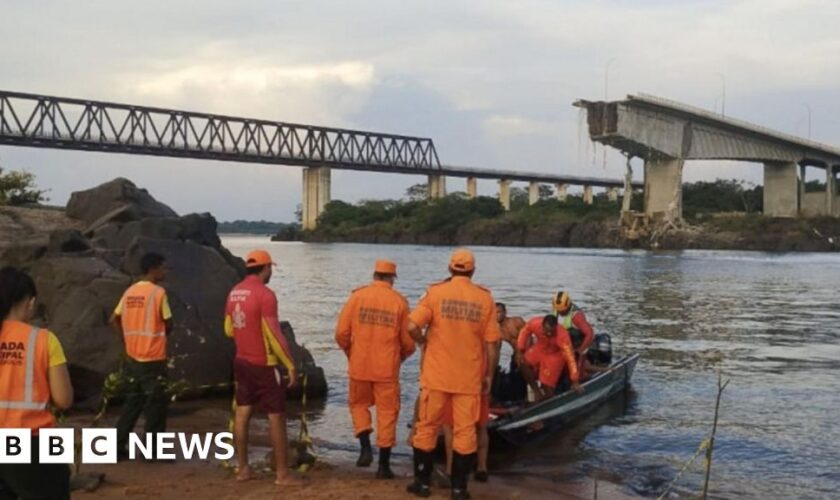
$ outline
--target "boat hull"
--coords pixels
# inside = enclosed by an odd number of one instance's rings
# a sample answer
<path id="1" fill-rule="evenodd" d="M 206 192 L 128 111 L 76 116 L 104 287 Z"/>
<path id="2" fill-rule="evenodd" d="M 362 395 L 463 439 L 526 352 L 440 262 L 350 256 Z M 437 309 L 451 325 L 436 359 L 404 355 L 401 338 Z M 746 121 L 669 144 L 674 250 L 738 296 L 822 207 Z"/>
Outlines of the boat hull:
<path id="1" fill-rule="evenodd" d="M 505 445 L 518 447 L 545 439 L 566 428 L 577 419 L 592 412 L 618 394 L 623 392 L 629 383 L 640 355 L 636 354 L 619 359 L 613 364 L 611 371 L 598 374 L 583 384 L 584 393 L 580 395 L 570 390 L 539 403 L 522 408 L 489 422 L 488 428 L 493 446 Z"/>

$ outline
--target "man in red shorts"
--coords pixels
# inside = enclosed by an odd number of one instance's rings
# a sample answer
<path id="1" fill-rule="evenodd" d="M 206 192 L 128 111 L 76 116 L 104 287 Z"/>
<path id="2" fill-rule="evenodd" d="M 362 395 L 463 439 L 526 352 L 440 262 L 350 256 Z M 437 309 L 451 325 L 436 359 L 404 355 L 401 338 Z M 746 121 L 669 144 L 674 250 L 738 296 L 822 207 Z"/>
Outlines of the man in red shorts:
<path id="1" fill-rule="evenodd" d="M 579 393 L 584 392 L 579 383 L 579 375 L 569 334 L 563 327 L 558 325 L 557 317 L 552 315 L 533 317 L 520 332 L 517 343 L 517 357 L 524 377 L 536 392 L 537 399 L 541 400 L 553 395 L 564 367 L 568 367 L 572 389 Z M 536 342 L 528 348 L 529 340 L 532 336 L 536 337 Z M 540 381 L 538 386 L 535 381 Z"/>
<path id="2" fill-rule="evenodd" d="M 296 373 L 294 362 L 279 323 L 276 294 L 266 286 L 272 275 L 273 262 L 270 255 L 264 250 L 256 250 L 248 254 L 246 261 L 246 278 L 231 290 L 228 297 L 225 316 L 225 333 L 235 341 L 234 375 L 236 384 L 236 405 L 234 431 L 238 464 L 237 481 L 247 481 L 253 477 L 248 460 L 248 434 L 250 419 L 254 408 L 268 415 L 270 435 L 275 454 L 276 468 L 276 485 L 301 485 L 303 481 L 289 472 L 286 454 L 285 386 L 277 367 L 278 362 L 283 364 L 289 374 L 289 387 L 295 385 Z"/>

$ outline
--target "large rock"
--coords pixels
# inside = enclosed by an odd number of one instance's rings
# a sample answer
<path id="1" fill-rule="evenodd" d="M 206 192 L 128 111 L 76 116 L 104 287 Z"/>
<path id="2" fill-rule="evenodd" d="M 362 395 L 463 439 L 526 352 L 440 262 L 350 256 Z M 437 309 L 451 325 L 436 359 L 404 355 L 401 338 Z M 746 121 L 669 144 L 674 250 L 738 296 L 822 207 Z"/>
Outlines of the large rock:
<path id="1" fill-rule="evenodd" d="M 15 265 L 31 272 L 39 289 L 38 322 L 53 330 L 64 345 L 77 397 L 77 407 L 97 404 L 104 377 L 118 368 L 123 357 L 123 341 L 108 325 L 108 321 L 123 292 L 140 274 L 138 267 L 140 257 L 151 250 L 166 256 L 169 273 L 165 284 L 173 313 L 174 328 L 167 342 L 171 380 L 185 380 L 193 394 L 231 387 L 233 344 L 223 333 L 223 315 L 227 292 L 244 276 L 244 263 L 221 245 L 215 219 L 209 214 L 191 214 L 182 217 L 125 179 L 117 179 L 93 189 L 72 195 L 67 214 L 77 218 L 45 231 L 20 231 L 26 238 L 0 242 L 0 265 Z M 307 374 L 309 396 L 321 396 L 326 393 L 326 381 L 322 370 L 316 365 L 309 352 L 297 344 L 291 326 L 286 324 L 283 328 L 301 373 Z M 12 214 L 22 220 L 28 212 Z M 301 396 L 299 390 L 290 392 L 290 396 Z"/>
<path id="2" fill-rule="evenodd" d="M 177 213 L 166 205 L 157 201 L 144 189 L 139 188 L 129 180 L 122 178 L 118 178 L 88 190 L 73 193 L 66 207 L 66 212 L 69 217 L 81 220 L 89 224 L 99 221 L 105 216 L 124 221 L 131 220 L 138 220 L 150 217 L 177 217 Z"/>

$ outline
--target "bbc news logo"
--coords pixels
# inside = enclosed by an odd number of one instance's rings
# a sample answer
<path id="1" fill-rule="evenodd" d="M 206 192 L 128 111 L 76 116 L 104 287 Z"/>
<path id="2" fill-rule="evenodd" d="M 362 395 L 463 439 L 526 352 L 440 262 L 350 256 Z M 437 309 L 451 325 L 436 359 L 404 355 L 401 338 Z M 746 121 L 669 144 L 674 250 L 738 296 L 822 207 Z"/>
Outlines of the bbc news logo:
<path id="1" fill-rule="evenodd" d="M 133 460 L 139 459 L 156 460 L 173 460 L 177 458 L 176 450 L 180 450 L 182 458 L 206 460 L 212 455 L 216 460 L 229 460 L 234 456 L 233 435 L 229 432 L 196 434 L 167 432 L 148 434 L 143 438 L 133 433 L 129 434 L 128 449 L 128 459 Z M 38 461 L 42 464 L 73 464 L 76 448 L 76 431 L 71 428 L 45 428 L 39 430 L 37 443 L 38 449 Z M 117 430 L 113 428 L 81 429 L 81 463 L 86 464 L 116 464 L 118 459 Z M 28 464 L 33 462 L 34 453 L 31 429 L 8 429 L 0 429 L 0 464 Z"/>

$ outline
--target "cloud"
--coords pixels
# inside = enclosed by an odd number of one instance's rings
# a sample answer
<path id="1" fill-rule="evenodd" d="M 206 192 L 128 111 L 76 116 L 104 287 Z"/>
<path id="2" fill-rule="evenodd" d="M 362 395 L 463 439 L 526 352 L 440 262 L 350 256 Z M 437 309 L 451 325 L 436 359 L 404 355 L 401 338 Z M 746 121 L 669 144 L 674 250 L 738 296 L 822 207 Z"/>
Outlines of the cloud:
<path id="1" fill-rule="evenodd" d="M 603 98 L 606 76 L 611 99 L 640 90 L 708 108 L 720 107 L 725 79 L 727 114 L 791 133 L 806 133 L 805 103 L 811 106 L 813 139 L 837 144 L 840 133 L 840 33 L 837 29 L 840 2 L 825 0 L 686 0 L 681 2 L 598 0 L 559 2 L 554 0 L 425 2 L 421 1 L 320 2 L 257 0 L 245 4 L 206 0 L 200 9 L 183 2 L 155 0 L 132 4 L 94 0 L 82 4 L 65 2 L 4 4 L 4 30 L 0 31 L 0 86 L 14 90 L 108 100 L 310 124 L 342 126 L 434 138 L 442 163 L 614 177 L 623 175 L 624 158 L 591 146 L 581 134 L 579 111 L 570 105 L 577 98 Z M 149 189 L 176 196 L 179 210 L 213 211 L 222 219 L 236 217 L 289 219 L 300 198 L 300 171 L 290 167 L 267 167 L 122 156 L 40 151 L 0 147 L 5 166 L 37 168 L 40 184 L 52 189 L 56 203 L 72 188 L 112 178 L 116 173 L 140 178 Z M 398 196 L 419 178 L 343 172 L 334 184 L 334 196 L 347 199 Z M 710 164 L 695 163 L 686 168 L 686 179 L 738 176 L 761 182 L 761 169 L 751 165 Z M 605 76 L 605 62 L 615 59 Z"/>

